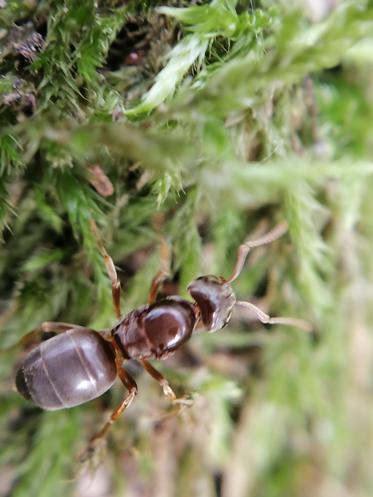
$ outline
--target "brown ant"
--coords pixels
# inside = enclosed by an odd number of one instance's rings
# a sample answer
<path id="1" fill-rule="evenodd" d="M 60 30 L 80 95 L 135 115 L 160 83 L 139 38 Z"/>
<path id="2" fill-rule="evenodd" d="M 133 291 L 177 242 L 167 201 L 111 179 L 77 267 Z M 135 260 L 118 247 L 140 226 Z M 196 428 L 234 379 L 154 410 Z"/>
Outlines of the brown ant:
<path id="1" fill-rule="evenodd" d="M 281 223 L 268 233 L 254 241 L 247 241 L 239 247 L 234 270 L 228 278 L 206 275 L 198 278 L 189 284 L 188 290 L 194 302 L 187 301 L 178 296 L 171 296 L 156 301 L 158 291 L 167 276 L 168 247 L 164 244 L 161 256 L 163 267 L 153 279 L 150 289 L 147 304 L 134 310 L 122 317 L 120 305 L 120 284 L 113 261 L 106 251 L 97 233 L 95 223 L 91 222 L 111 282 L 113 302 L 118 323 L 108 332 L 98 332 L 92 329 L 71 324 L 58 322 L 44 322 L 41 327 L 20 340 L 25 343 L 30 334 L 51 332 L 62 333 L 43 342 L 31 351 L 21 364 L 16 375 L 16 387 L 24 397 L 45 410 L 55 410 L 77 406 L 101 395 L 111 387 L 118 375 L 128 392 L 125 397 L 99 432 L 91 439 L 90 448 L 106 435 L 110 427 L 131 403 L 138 391 L 136 383 L 123 366 L 124 359 L 136 359 L 161 386 L 165 395 L 175 402 L 176 397 L 167 380 L 149 363 L 149 359 L 165 359 L 183 345 L 198 328 L 211 332 L 222 329 L 230 320 L 233 307 L 237 305 L 250 309 L 263 324 L 283 324 L 297 327 L 307 331 L 311 330 L 310 324 L 297 318 L 271 317 L 251 303 L 244 301 L 237 301 L 231 285 L 241 272 L 250 249 L 275 241 L 287 230 L 287 223 Z"/>

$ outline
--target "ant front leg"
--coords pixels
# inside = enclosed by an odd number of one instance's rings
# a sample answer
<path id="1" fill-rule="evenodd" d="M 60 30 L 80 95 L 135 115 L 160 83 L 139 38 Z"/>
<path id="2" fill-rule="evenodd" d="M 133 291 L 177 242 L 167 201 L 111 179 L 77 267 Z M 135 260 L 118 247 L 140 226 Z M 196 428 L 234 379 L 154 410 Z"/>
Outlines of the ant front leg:
<path id="1" fill-rule="evenodd" d="M 264 324 L 280 324 L 295 327 L 300 329 L 306 332 L 311 332 L 313 329 L 312 325 L 308 322 L 302 319 L 295 318 L 291 317 L 272 317 L 267 314 L 259 308 L 253 304 L 249 302 L 243 301 L 237 301 L 236 305 L 247 308 L 253 312 L 259 320 L 261 322 Z"/>
<path id="2" fill-rule="evenodd" d="M 97 245 L 104 260 L 104 263 L 106 267 L 107 273 L 111 282 L 112 290 L 112 297 L 116 316 L 119 320 L 121 316 L 120 296 L 121 290 L 121 286 L 119 278 L 118 278 L 114 263 L 112 259 L 107 252 L 100 236 L 99 235 L 95 221 L 92 218 L 90 221 L 91 229 L 96 240 Z"/>
<path id="3" fill-rule="evenodd" d="M 151 285 L 148 296 L 148 304 L 152 304 L 156 301 L 157 295 L 161 287 L 165 280 L 169 277 L 170 273 L 170 262 L 171 258 L 170 249 L 168 244 L 162 236 L 160 247 L 160 256 L 161 268 L 153 279 Z"/>
<path id="4" fill-rule="evenodd" d="M 91 459 L 98 446 L 104 441 L 111 427 L 121 415 L 130 405 L 138 392 L 137 384 L 130 374 L 126 371 L 122 364 L 122 358 L 118 354 L 116 358 L 117 373 L 128 392 L 118 407 L 114 410 L 109 419 L 100 430 L 99 432 L 92 437 L 86 450 L 80 459 L 83 462 Z"/>

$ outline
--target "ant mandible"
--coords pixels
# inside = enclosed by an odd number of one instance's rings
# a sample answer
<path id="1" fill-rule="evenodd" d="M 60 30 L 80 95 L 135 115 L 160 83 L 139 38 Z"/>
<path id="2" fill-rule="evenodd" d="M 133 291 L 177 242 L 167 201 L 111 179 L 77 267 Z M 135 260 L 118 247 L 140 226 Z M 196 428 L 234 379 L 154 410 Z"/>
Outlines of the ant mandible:
<path id="1" fill-rule="evenodd" d="M 126 316 L 122 317 L 120 303 L 121 286 L 112 260 L 98 235 L 95 223 L 91 224 L 111 282 L 113 303 L 118 323 L 108 332 L 95 330 L 73 324 L 58 322 L 44 322 L 39 329 L 26 336 L 21 342 L 26 342 L 29 335 L 51 332 L 61 333 L 43 342 L 31 351 L 21 364 L 16 375 L 16 389 L 27 399 L 45 410 L 55 410 L 77 406 L 101 395 L 111 387 L 118 375 L 128 392 L 102 429 L 91 439 L 91 446 L 106 435 L 110 427 L 131 403 L 138 391 L 136 382 L 122 365 L 126 359 L 136 359 L 161 386 L 165 395 L 175 402 L 176 397 L 167 380 L 147 360 L 152 358 L 161 360 L 171 355 L 186 342 L 197 329 L 204 328 L 208 333 L 221 329 L 228 323 L 234 306 L 242 306 L 251 310 L 262 323 L 291 325 L 310 332 L 311 328 L 309 323 L 300 319 L 284 317 L 271 317 L 250 302 L 236 300 L 231 284 L 241 273 L 248 253 L 252 248 L 267 244 L 279 238 L 287 229 L 287 223 L 281 223 L 265 235 L 253 241 L 247 241 L 239 247 L 233 273 L 227 278 L 210 275 L 202 276 L 191 282 L 187 288 L 194 302 L 187 301 L 178 296 L 170 296 L 156 301 L 160 287 L 168 275 L 168 247 L 163 243 L 162 268 L 152 280 L 147 304 L 129 312 Z"/>

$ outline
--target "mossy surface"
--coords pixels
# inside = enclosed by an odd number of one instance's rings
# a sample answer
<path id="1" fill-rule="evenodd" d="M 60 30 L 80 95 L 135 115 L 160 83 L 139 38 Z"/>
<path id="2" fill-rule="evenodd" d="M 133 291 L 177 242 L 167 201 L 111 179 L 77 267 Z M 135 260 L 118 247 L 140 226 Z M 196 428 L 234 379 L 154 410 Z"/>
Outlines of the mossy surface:
<path id="1" fill-rule="evenodd" d="M 249 299 L 273 315 L 297 316 L 313 323 L 312 335 L 285 326 L 263 327 L 246 313 L 237 310 L 229 326 L 217 334 L 197 334 L 175 357 L 157 365 L 180 395 L 192 393 L 195 403 L 176 417 L 156 385 L 133 364 L 127 364 L 139 383 L 140 395 L 112 431 L 93 477 L 81 467 L 77 456 L 123 395 L 120 383 L 101 398 L 69 411 L 44 412 L 28 404 L 13 389 L 14 373 L 23 352 L 14 349 L 0 357 L 0 494 L 17 497 L 86 495 L 246 497 L 371 496 L 373 489 L 370 461 L 373 455 L 372 338 L 372 160 L 373 2 L 335 0 L 170 2 L 101 0 L 28 1 L 0 0 L 0 348 L 7 349 L 43 321 L 66 321 L 104 330 L 115 323 L 110 286 L 89 220 L 94 219 L 122 280 L 124 312 L 145 303 L 150 282 L 160 267 L 159 237 L 163 234 L 172 249 L 171 278 L 165 288 L 186 297 L 186 285 L 199 274 L 230 274 L 239 244 L 250 235 L 254 238 L 284 219 L 289 223 L 288 233 L 274 244 L 254 250 L 234 287 L 240 299 Z"/>

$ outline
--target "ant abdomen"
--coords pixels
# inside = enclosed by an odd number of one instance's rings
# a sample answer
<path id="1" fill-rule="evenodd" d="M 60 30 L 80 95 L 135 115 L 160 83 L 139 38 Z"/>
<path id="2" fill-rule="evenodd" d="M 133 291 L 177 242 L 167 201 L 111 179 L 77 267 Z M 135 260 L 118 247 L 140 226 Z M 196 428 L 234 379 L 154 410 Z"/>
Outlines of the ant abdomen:
<path id="1" fill-rule="evenodd" d="M 99 333 L 88 330 L 72 329 L 43 342 L 30 352 L 19 368 L 16 377 L 16 388 L 27 400 L 31 400 L 37 405 L 47 410 L 54 410 L 76 406 L 100 396 L 111 387 L 116 378 L 116 368 L 114 358 L 114 352 L 110 344 L 101 337 Z"/>

